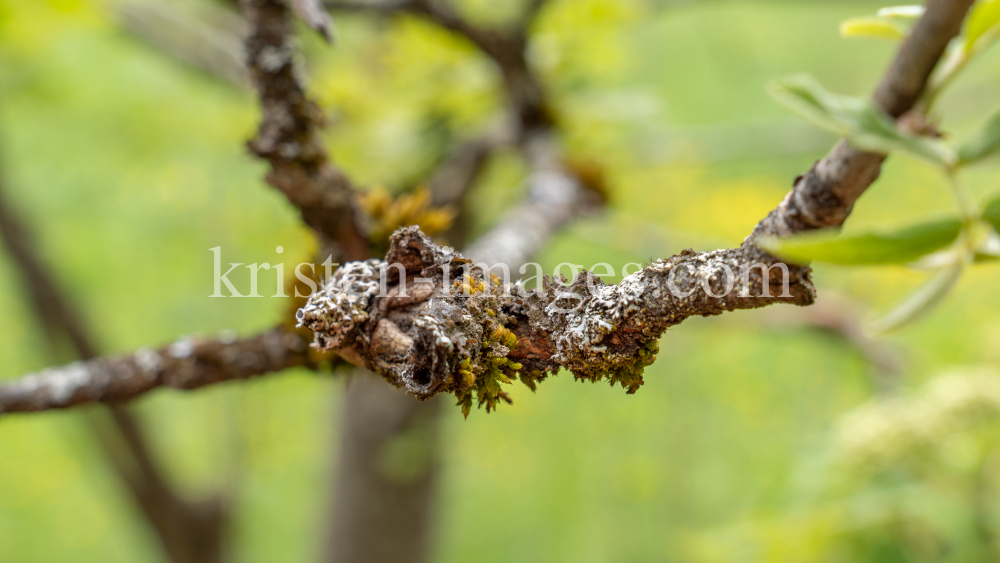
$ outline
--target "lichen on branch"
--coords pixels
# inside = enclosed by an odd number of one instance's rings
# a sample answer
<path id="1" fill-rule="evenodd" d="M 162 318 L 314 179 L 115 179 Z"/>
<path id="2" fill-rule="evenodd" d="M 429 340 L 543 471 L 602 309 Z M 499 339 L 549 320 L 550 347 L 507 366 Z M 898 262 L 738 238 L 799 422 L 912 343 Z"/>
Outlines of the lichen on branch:
<path id="1" fill-rule="evenodd" d="M 386 259 L 350 263 L 338 270 L 298 313 L 299 324 L 315 332 L 315 347 L 335 352 L 351 362 L 383 375 L 387 380 L 424 400 L 441 392 L 454 393 L 466 414 L 474 401 L 492 411 L 500 401 L 511 402 L 503 387 L 517 378 L 534 390 L 537 383 L 565 367 L 579 380 L 611 382 L 633 393 L 643 384 L 642 371 L 656 359 L 657 339 L 669 328 L 696 314 L 705 316 L 776 303 L 811 304 L 814 294 L 808 268 L 780 264 L 748 242 L 738 248 L 702 253 L 687 251 L 668 259 L 653 262 L 616 285 L 607 285 L 590 272 L 583 271 L 571 281 L 544 279 L 541 288 L 530 290 L 520 283 L 504 283 L 490 273 L 494 265 L 475 264 L 452 249 L 435 244 L 415 226 L 394 232 Z"/>

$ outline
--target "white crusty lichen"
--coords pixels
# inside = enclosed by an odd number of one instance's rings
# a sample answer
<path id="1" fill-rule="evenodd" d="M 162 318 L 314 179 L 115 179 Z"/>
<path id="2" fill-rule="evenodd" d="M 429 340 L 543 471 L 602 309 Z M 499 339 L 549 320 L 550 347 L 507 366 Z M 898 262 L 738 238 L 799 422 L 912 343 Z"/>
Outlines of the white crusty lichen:
<path id="1" fill-rule="evenodd" d="M 545 314 L 555 323 L 564 327 L 556 339 L 557 361 L 566 362 L 574 355 L 591 353 L 598 354 L 607 351 L 607 346 L 601 346 L 605 336 L 618 328 L 625 317 L 641 310 L 640 299 L 646 290 L 644 283 L 646 271 L 642 270 L 627 277 L 619 285 L 607 285 L 588 272 L 581 274 L 582 283 L 576 282 L 564 290 L 556 286 L 554 298 L 544 309 Z"/>
<path id="2" fill-rule="evenodd" d="M 139 373 L 146 381 L 153 381 L 158 377 L 162 362 L 158 353 L 147 347 L 140 347 L 134 354 L 136 365 L 139 369 Z"/>
<path id="3" fill-rule="evenodd" d="M 446 326 L 437 319 L 430 315 L 425 314 L 418 317 L 414 322 L 415 326 L 420 330 L 424 331 L 431 336 L 435 348 L 440 348 L 449 351 L 454 350 L 454 344 L 448 333 Z"/>
<path id="4" fill-rule="evenodd" d="M 642 329 L 643 323 L 640 318 L 647 309 L 644 299 L 649 288 L 648 281 L 650 274 L 648 267 L 628 277 L 619 285 L 607 285 L 590 272 L 582 272 L 570 283 L 547 283 L 544 293 L 528 298 L 519 309 L 533 324 L 546 333 L 553 344 L 553 353 L 542 370 L 553 374 L 560 366 L 569 369 L 577 378 L 592 381 L 608 380 L 612 385 L 620 384 L 632 394 L 643 384 L 642 375 L 645 367 L 653 362 L 657 348 L 656 340 L 660 333 Z M 632 326 L 626 335 L 621 329 L 627 324 Z"/>
<path id="5" fill-rule="evenodd" d="M 256 60 L 258 66 L 264 71 L 268 73 L 277 73 L 287 64 L 292 62 L 295 51 L 294 46 L 287 44 L 279 46 L 271 45 L 264 46 L 257 55 Z"/>
<path id="6" fill-rule="evenodd" d="M 369 318 L 369 310 L 372 298 L 379 294 L 380 282 L 386 263 L 376 259 L 370 259 L 362 262 L 351 262 L 338 269 L 325 285 L 310 297 L 307 304 L 297 312 L 298 327 L 308 327 L 314 334 L 314 346 L 324 350 L 331 350 L 341 346 L 358 326 Z"/>
<path id="7" fill-rule="evenodd" d="M 87 362 L 76 362 L 63 367 L 43 370 L 37 373 L 27 375 L 17 383 L 19 395 L 30 396 L 35 395 L 48 398 L 52 403 L 60 405 L 66 404 L 82 389 L 95 384 L 106 385 L 109 375 L 99 370 L 91 370 Z"/>

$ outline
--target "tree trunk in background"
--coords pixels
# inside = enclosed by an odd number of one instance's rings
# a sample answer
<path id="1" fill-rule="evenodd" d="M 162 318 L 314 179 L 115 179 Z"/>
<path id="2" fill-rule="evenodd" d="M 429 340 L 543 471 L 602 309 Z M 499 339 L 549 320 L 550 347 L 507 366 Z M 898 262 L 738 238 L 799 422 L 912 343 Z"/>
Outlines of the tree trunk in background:
<path id="1" fill-rule="evenodd" d="M 429 561 L 434 519 L 434 503 L 441 451 L 439 427 L 442 400 L 419 401 L 368 372 L 359 370 L 349 381 L 343 403 L 344 408 L 328 535 L 322 559 L 325 563 L 423 563 Z"/>

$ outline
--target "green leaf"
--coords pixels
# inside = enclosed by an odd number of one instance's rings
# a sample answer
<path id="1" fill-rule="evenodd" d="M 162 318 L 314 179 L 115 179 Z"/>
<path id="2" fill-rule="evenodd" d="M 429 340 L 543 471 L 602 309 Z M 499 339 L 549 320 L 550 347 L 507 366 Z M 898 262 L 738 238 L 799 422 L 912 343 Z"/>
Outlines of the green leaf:
<path id="1" fill-rule="evenodd" d="M 968 164 L 994 155 L 1000 152 L 1000 110 L 993 115 L 990 117 L 983 128 L 978 132 L 974 138 L 963 144 L 958 150 L 959 164 Z"/>
<path id="2" fill-rule="evenodd" d="M 849 131 L 848 123 L 851 114 L 859 112 L 865 106 L 861 99 L 833 94 L 827 91 L 810 75 L 795 75 L 773 81 L 768 86 L 768 93 L 777 101 L 791 110 L 822 128 L 841 135 L 847 135 Z"/>
<path id="3" fill-rule="evenodd" d="M 958 219 L 947 219 L 917 225 L 889 233 L 871 233 L 847 236 L 842 236 L 834 230 L 825 230 L 800 234 L 782 238 L 763 237 L 755 243 L 758 247 L 786 261 L 801 264 L 816 261 L 848 265 L 899 264 L 911 262 L 953 243 L 961 231 L 962 221 Z"/>
<path id="4" fill-rule="evenodd" d="M 977 48 L 976 43 L 988 35 L 992 37 L 986 37 L 986 43 L 994 39 L 1000 25 L 1000 0 L 981 0 L 973 6 L 968 18 L 965 37 L 965 50 L 967 54 Z"/>
<path id="5" fill-rule="evenodd" d="M 894 120 L 883 112 L 867 104 L 854 118 L 851 131 L 847 136 L 853 145 L 865 150 L 887 154 L 894 151 L 900 151 L 943 168 L 951 168 L 957 160 L 957 155 L 949 146 L 940 141 L 906 132 L 900 129 Z"/>
<path id="6" fill-rule="evenodd" d="M 906 37 L 910 31 L 908 27 L 893 19 L 867 16 L 851 18 L 842 22 L 839 29 L 842 37 L 867 37 L 900 40 Z"/>
<path id="7" fill-rule="evenodd" d="M 954 286 L 963 271 L 963 263 L 960 259 L 941 270 L 936 275 L 901 302 L 897 307 L 880 319 L 872 324 L 871 328 L 874 333 L 885 333 L 902 327 L 919 319 L 934 309 L 944 298 Z"/>
<path id="8" fill-rule="evenodd" d="M 772 82 L 769 86 L 769 92 L 777 101 L 820 127 L 847 137 L 858 148 L 874 152 L 887 153 L 894 151 L 902 151 L 941 167 L 949 168 L 958 160 L 952 149 L 940 141 L 901 130 L 893 119 L 862 99 L 834 94 L 827 91 L 814 79 L 807 75 L 797 75 Z"/>

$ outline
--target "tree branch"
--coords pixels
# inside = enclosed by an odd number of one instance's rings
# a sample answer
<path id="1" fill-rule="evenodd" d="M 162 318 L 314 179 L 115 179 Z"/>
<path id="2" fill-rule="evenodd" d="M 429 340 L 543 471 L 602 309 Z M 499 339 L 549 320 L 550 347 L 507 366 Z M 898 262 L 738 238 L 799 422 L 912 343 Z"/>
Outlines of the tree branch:
<path id="1" fill-rule="evenodd" d="M 771 309 L 754 324 L 751 330 L 762 328 L 773 330 L 790 329 L 794 330 L 811 329 L 826 333 L 854 349 L 868 363 L 870 380 L 876 394 L 887 396 L 897 392 L 902 382 L 901 377 L 905 372 L 905 364 L 901 352 L 890 342 L 872 336 L 865 330 L 861 320 L 866 314 L 857 304 L 841 296 L 832 295 L 828 292 L 811 307 L 791 310 L 786 308 Z"/>
<path id="2" fill-rule="evenodd" d="M 862 151 L 851 146 L 846 140 L 841 140 L 825 158 L 818 162 L 805 174 L 797 178 L 793 189 L 775 211 L 758 225 L 751 237 L 756 238 L 759 234 L 783 235 L 806 230 L 839 226 L 846 220 L 858 198 L 878 178 L 885 155 Z M 929 0 L 924 15 L 918 20 L 909 37 L 905 40 L 876 89 L 873 98 L 874 103 L 893 118 L 898 118 L 912 109 L 925 88 L 927 80 L 951 39 L 957 35 L 973 0 Z"/>
<path id="3" fill-rule="evenodd" d="M 93 402 L 116 403 L 127 401 L 158 387 L 192 389 L 224 381 L 248 378 L 300 366 L 313 367 L 308 357 L 306 341 L 284 328 L 277 328 L 256 337 L 242 340 L 228 339 L 203 340 L 188 338 L 156 351 L 146 349 L 118 358 L 102 358 L 44 371 L 0 386 L 0 412 L 26 412 L 69 407 Z M 500 240 L 511 236 L 507 223 L 502 222 L 469 251 L 485 256 L 499 256 L 512 263 L 529 256 L 579 211 L 586 208 L 590 193 L 572 176 L 560 169 L 539 170 L 529 182 L 529 196 L 516 208 L 524 219 L 514 218 L 524 228 L 512 235 L 523 238 L 523 243 L 505 244 Z M 553 160 L 539 156 L 535 161 L 551 165 Z M 538 148 L 538 152 L 551 154 L 551 148 Z M 534 146 L 544 147 L 546 140 L 539 140 Z M 511 254 L 503 255 L 505 247 L 511 249 Z"/>
<path id="4" fill-rule="evenodd" d="M 584 271 L 567 285 L 547 283 L 537 293 L 494 286 L 483 270 L 459 280 L 467 260 L 449 248 L 438 247 L 414 227 L 397 231 L 385 260 L 345 265 L 300 311 L 300 323 L 314 331 L 318 349 L 333 350 L 352 363 L 375 371 L 418 397 L 427 398 L 441 392 L 453 392 L 468 406 L 473 395 L 489 409 L 506 396 L 498 384 L 518 374 L 532 389 L 536 381 L 565 367 L 583 380 L 608 380 L 634 392 L 642 383 L 642 369 L 654 360 L 655 342 L 665 330 L 695 315 L 705 316 L 781 303 L 810 305 L 816 296 L 808 267 L 782 263 L 753 245 L 760 235 L 779 235 L 842 224 L 860 196 L 877 177 L 884 155 L 859 151 L 843 140 L 797 182 L 780 206 L 760 222 L 741 247 L 701 253 L 689 251 L 651 264 L 612 287 Z M 912 88 L 913 76 L 926 80 L 950 39 L 957 33 L 973 0 L 931 0 L 911 39 L 904 42 L 877 90 L 877 103 L 896 117 L 911 109 L 923 88 Z M 532 236 L 530 228 L 504 227 L 473 255 L 487 262 L 486 271 L 495 266 L 490 260 L 511 257 L 490 247 L 504 245 L 507 238 Z M 772 297 L 769 288 L 783 288 L 782 294 Z M 390 284 L 385 292 L 379 285 L 382 277 Z M 736 282 L 743 281 L 738 292 L 732 293 Z"/>
<path id="5" fill-rule="evenodd" d="M 476 261 L 490 264 L 506 264 L 512 273 L 517 272 L 521 266 L 537 254 L 546 243 L 573 218 L 582 212 L 598 206 L 598 196 L 581 184 L 580 180 L 563 167 L 553 133 L 538 131 L 521 145 L 531 173 L 528 179 L 528 192 L 526 198 L 503 215 L 494 228 L 474 243 L 465 252 Z"/>
<path id="6" fill-rule="evenodd" d="M 301 212 L 303 220 L 325 241 L 338 243 L 343 255 L 351 259 L 361 259 L 368 254 L 369 242 L 357 220 L 353 188 L 345 175 L 331 164 L 318 133 L 325 121 L 321 109 L 306 96 L 294 63 L 295 49 L 292 39 L 292 23 L 287 6 L 279 0 L 244 0 L 242 6 L 252 31 L 246 42 L 247 64 L 261 100 L 262 120 L 256 138 L 249 143 L 250 150 L 271 164 L 271 172 L 267 177 L 268 183 L 282 192 Z"/>
<path id="7" fill-rule="evenodd" d="M 427 182 L 431 195 L 431 205 L 436 208 L 451 205 L 460 205 L 468 192 L 479 177 L 490 157 L 501 147 L 510 143 L 506 135 L 491 132 L 483 136 L 457 144 L 451 151 L 431 173 Z"/>
<path id="8" fill-rule="evenodd" d="M 912 109 L 923 93 L 931 73 L 952 39 L 958 35 L 966 15 L 975 0 L 928 0 L 924 16 L 920 18 L 903 44 L 875 91 L 873 97 L 875 104 L 893 118 L 898 118 Z"/>
<path id="9" fill-rule="evenodd" d="M 402 13 L 408 13 L 423 16 L 442 27 L 465 37 L 478 46 L 484 41 L 488 32 L 470 23 L 460 16 L 447 0 L 385 0 L 373 2 L 328 0 L 325 4 L 326 8 L 333 11 L 341 11 L 367 13 L 382 15 L 394 15 Z"/>
<path id="10" fill-rule="evenodd" d="M 752 244 L 762 234 L 777 235 L 841 224 L 865 189 L 877 178 L 883 155 L 859 151 L 843 141 L 803 176 L 778 208 L 761 221 L 741 247 L 704 253 L 687 252 L 652 264 L 615 286 L 608 286 L 584 272 L 568 286 L 548 284 L 542 293 L 522 299 L 507 299 L 488 292 L 472 296 L 456 294 L 454 286 L 442 287 L 444 265 L 461 264 L 462 258 L 450 249 L 438 247 L 413 228 L 398 232 L 386 261 L 402 263 L 408 276 L 427 275 L 430 283 L 413 288 L 413 296 L 367 294 L 358 300 L 346 293 L 345 281 L 350 273 L 364 286 L 377 285 L 380 261 L 348 264 L 311 300 L 300 320 L 316 332 L 319 347 L 336 350 L 355 365 L 367 367 L 424 399 L 440 391 L 471 392 L 457 377 L 464 359 L 507 357 L 520 365 L 521 378 L 532 384 L 562 365 L 584 379 L 607 378 L 633 391 L 641 384 L 641 366 L 650 361 L 649 345 L 666 329 L 693 315 L 708 315 L 777 303 L 812 304 L 814 293 L 809 268 L 788 264 L 788 293 L 772 298 L 762 293 L 765 279 L 771 287 L 781 287 L 781 270 L 752 269 L 748 278 L 749 296 L 715 298 L 724 288 L 723 267 L 738 268 L 758 263 L 768 266 L 782 264 Z M 158 352 L 146 351 L 114 359 L 95 360 L 33 375 L 0 388 L 0 412 L 40 410 L 96 401 L 111 402 L 127 400 L 158 386 L 193 388 L 224 380 L 245 378 L 308 363 L 300 337 L 278 328 L 255 338 L 233 342 L 184 340 Z M 284 8 L 270 0 L 248 1 L 262 28 L 252 38 L 251 60 L 270 61 L 275 65 L 258 64 L 266 115 L 258 142 L 275 151 L 284 138 L 311 155 L 313 166 L 261 149 L 281 181 L 324 168 L 326 157 L 315 150 L 313 105 L 306 100 L 290 71 L 290 52 L 269 39 L 288 28 L 270 20 L 283 18 Z M 914 99 L 911 78 L 929 75 L 949 38 L 935 36 L 934 42 L 905 41 L 880 86 L 880 107 L 906 113 Z M 955 34 L 973 0 L 931 0 L 913 35 Z M 518 262 L 490 248 L 502 246 L 505 237 L 532 236 L 529 228 L 510 230 L 503 224 L 474 251 Z M 486 329 L 507 327 L 517 338 L 517 346 L 507 348 Z M 304 132 L 280 117 L 285 110 L 301 112 L 298 120 L 309 125 Z M 662 290 L 673 271 L 673 285 L 690 294 L 680 299 Z M 566 314 L 550 306 L 568 298 L 576 305 Z M 534 203 L 542 214 L 553 212 L 541 196 Z M 540 175 L 546 185 L 556 185 L 557 175 Z M 278 91 L 289 92 L 296 103 L 282 101 Z M 487 302 L 498 320 L 488 320 Z M 441 336 L 454 335 L 450 349 Z M 487 282 L 474 271 L 475 282 Z M 489 371 L 483 363 L 473 368 Z"/>
<path id="11" fill-rule="evenodd" d="M 66 338 L 78 356 L 84 359 L 94 358 L 97 354 L 96 348 L 84 329 L 77 312 L 66 300 L 34 250 L 34 243 L 29 233 L 8 204 L 2 185 L 0 185 L 0 237 L 18 271 L 29 296 L 36 316 L 49 336 L 54 348 L 60 339 Z"/>
<path id="12" fill-rule="evenodd" d="M 393 15 L 399 12 L 416 11 L 415 3 L 411 0 L 380 1 L 376 2 L 358 1 L 354 1 L 346 0 L 342 1 L 336 0 L 332 1 L 328 0 L 325 4 L 326 8 L 331 11 L 352 12 L 365 14 L 382 15 Z"/>
<path id="13" fill-rule="evenodd" d="M 160 350 L 141 349 L 129 355 L 93 359 L 43 371 L 0 386 L 0 413 L 41 411 L 97 402 L 113 404 L 127 401 L 158 387 L 171 387 L 177 389 L 192 389 L 224 381 L 239 380 L 301 366 L 312 367 L 307 355 L 307 346 L 301 337 L 283 328 L 276 328 L 256 336 L 244 339 L 229 338 L 205 339 L 191 337 L 182 339 Z"/>
<path id="14" fill-rule="evenodd" d="M 520 18 L 521 27 L 527 30 L 534 22 L 549 0 L 528 0 L 527 4 Z"/>
<path id="15" fill-rule="evenodd" d="M 151 527 L 156 531 L 167 554 L 174 563 L 219 563 L 225 560 L 226 544 L 225 530 L 230 518 L 229 503 L 224 495 L 214 494 L 200 500 L 188 500 L 178 495 L 158 464 L 136 419 L 122 405 L 111 405 L 110 410 L 118 439 L 109 431 L 97 431 L 97 435 L 113 467 L 128 487 Z"/>
<path id="16" fill-rule="evenodd" d="M 485 170 L 491 158 L 500 148 L 513 144 L 512 132 L 506 119 L 501 124 L 480 137 L 459 143 L 444 158 L 430 174 L 426 183 L 431 195 L 431 206 L 436 208 L 449 207 L 456 209 L 457 213 L 450 227 L 440 236 L 449 243 L 457 247 L 464 247 L 473 218 L 467 197 Z"/>
<path id="17" fill-rule="evenodd" d="M 272 165 L 268 180 L 300 208 L 304 220 L 326 242 L 334 242 L 349 260 L 367 256 L 369 244 L 355 220 L 353 190 L 347 179 L 330 164 L 318 134 L 323 119 L 319 108 L 307 98 L 294 68 L 291 19 L 287 6 L 279 0 L 245 0 L 243 8 L 253 31 L 246 41 L 248 67 L 261 98 L 264 113 L 257 137 L 248 146 Z M 208 339 L 186 338 L 158 351 L 143 349 L 129 355 L 112 358 L 99 358 L 47 370 L 0 386 L 0 413 L 38 411 L 95 402 L 118 404 L 160 386 L 189 389 L 222 381 L 247 378 L 299 366 L 312 366 L 304 339 L 286 328 L 279 327 L 254 337 L 240 340 L 233 338 Z M 42 299 L 42 305 L 50 307 L 52 302 Z"/>

